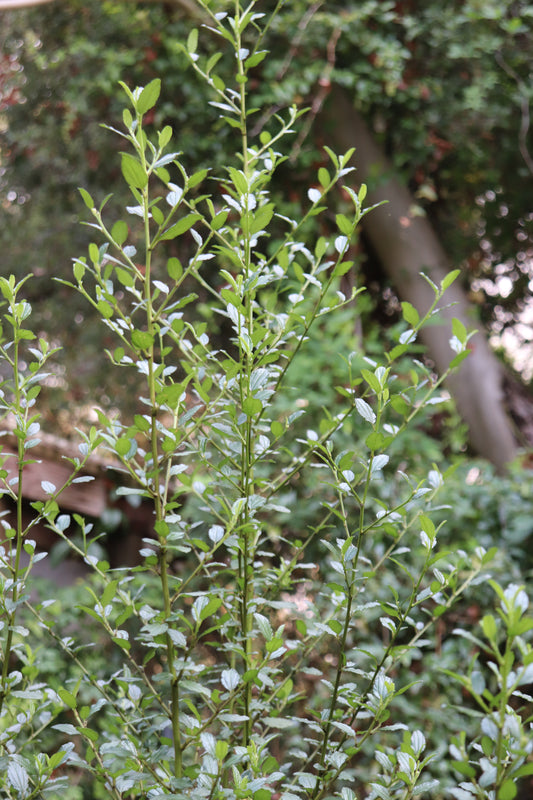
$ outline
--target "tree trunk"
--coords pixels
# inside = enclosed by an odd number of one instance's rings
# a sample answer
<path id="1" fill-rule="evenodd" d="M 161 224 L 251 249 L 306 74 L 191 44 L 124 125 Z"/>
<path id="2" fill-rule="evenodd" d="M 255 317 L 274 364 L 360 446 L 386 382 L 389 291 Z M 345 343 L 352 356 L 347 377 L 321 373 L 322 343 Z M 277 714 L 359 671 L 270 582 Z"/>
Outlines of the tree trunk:
<path id="1" fill-rule="evenodd" d="M 355 146 L 356 151 L 352 160 L 357 169 L 357 181 L 368 183 L 367 205 L 385 200 L 386 204 L 370 212 L 363 220 L 364 229 L 383 267 L 402 297 L 412 303 L 420 313 L 425 313 L 434 298 L 431 288 L 419 274 L 424 271 L 437 285 L 451 269 L 444 250 L 427 218 L 413 215 L 412 211 L 415 201 L 408 189 L 393 174 L 393 169 L 362 118 L 341 88 L 333 87 L 320 120 L 327 132 L 328 143 L 339 153 Z M 516 455 L 517 449 L 511 422 L 505 410 L 502 391 L 503 369 L 489 346 L 484 332 L 480 331 L 470 340 L 472 353 L 449 379 L 447 385 L 455 400 L 460 414 L 468 425 L 471 445 L 482 456 L 490 460 L 500 472 Z M 449 345 L 451 335 L 450 320 L 455 317 L 461 320 L 468 329 L 480 329 L 462 287 L 456 283 L 446 292 L 445 301 L 455 305 L 442 310 L 441 315 L 444 324 L 426 327 L 421 336 L 439 373 L 445 371 L 454 354 Z"/>

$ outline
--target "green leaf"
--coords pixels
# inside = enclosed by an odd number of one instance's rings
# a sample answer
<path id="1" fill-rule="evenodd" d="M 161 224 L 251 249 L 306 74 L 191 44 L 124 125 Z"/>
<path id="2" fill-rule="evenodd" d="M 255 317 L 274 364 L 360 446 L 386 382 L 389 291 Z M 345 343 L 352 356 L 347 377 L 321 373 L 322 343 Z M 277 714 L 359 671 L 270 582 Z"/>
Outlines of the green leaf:
<path id="1" fill-rule="evenodd" d="M 151 210 L 152 215 L 155 222 L 160 226 L 164 223 L 165 216 L 161 210 L 156 205 L 152 205 Z"/>
<path id="2" fill-rule="evenodd" d="M 113 637 L 115 636 L 111 637 L 112 641 L 119 647 L 124 650 L 128 651 L 131 649 L 131 645 L 130 641 L 124 638 L 118 637 Z"/>
<path id="3" fill-rule="evenodd" d="M 495 641 L 497 636 L 497 627 L 495 619 L 492 614 L 487 614 L 489 615 L 485 615 L 481 621 L 481 627 L 486 638 L 491 641 Z"/>
<path id="4" fill-rule="evenodd" d="M 191 213 L 184 217 L 164 232 L 160 237 L 161 240 L 171 240 L 181 235 L 190 229 L 201 217 L 201 215 L 197 213 Z"/>
<path id="5" fill-rule="evenodd" d="M 362 369 L 361 374 L 365 381 L 376 394 L 380 393 L 382 389 L 380 382 L 377 376 L 373 373 L 366 369 Z"/>
<path id="6" fill-rule="evenodd" d="M 137 189 L 141 189 L 145 188 L 148 182 L 148 177 L 140 163 L 131 155 L 127 153 L 122 153 L 121 167 L 122 173 L 129 186 Z"/>
<path id="7" fill-rule="evenodd" d="M 222 52 L 216 52 L 209 58 L 206 64 L 205 70 L 208 75 L 216 65 L 222 56 Z"/>
<path id="8" fill-rule="evenodd" d="M 336 223 L 341 233 L 350 238 L 353 233 L 353 227 L 347 217 L 343 214 L 336 214 Z"/>
<path id="9" fill-rule="evenodd" d="M 476 771 L 474 767 L 467 762 L 457 761 L 451 761 L 451 766 L 458 772 L 462 775 L 466 777 L 472 778 L 476 776 Z"/>
<path id="10" fill-rule="evenodd" d="M 483 752 L 486 757 L 490 757 L 493 751 L 495 744 L 489 736 L 482 736 L 481 745 Z"/>
<path id="11" fill-rule="evenodd" d="M 223 288 L 220 293 L 222 298 L 229 304 L 233 305 L 241 314 L 245 315 L 245 310 L 240 300 L 231 290 Z"/>
<path id="12" fill-rule="evenodd" d="M 54 770 L 68 757 L 66 752 L 62 749 L 57 751 L 48 757 L 48 770 Z M 75 736 L 77 730 L 72 726 L 73 731 Z M 57 726 L 51 726 L 55 728 Z"/>
<path id="13" fill-rule="evenodd" d="M 285 270 L 289 267 L 289 255 L 288 248 L 282 246 L 277 252 L 277 257 L 279 265 Z"/>
<path id="14" fill-rule="evenodd" d="M 419 521 L 422 529 L 430 538 L 434 538 L 435 534 L 435 528 L 434 524 L 430 518 L 424 514 L 419 515 Z"/>
<path id="15" fill-rule="evenodd" d="M 518 792 L 518 787 L 516 781 L 512 778 L 507 778 L 502 785 L 499 790 L 497 796 L 498 800 L 514 800 Z"/>
<path id="16" fill-rule="evenodd" d="M 407 416 L 410 412 L 410 408 L 405 399 L 398 395 L 396 395 L 391 398 L 390 403 L 395 411 L 403 416 Z"/>
<path id="17" fill-rule="evenodd" d="M 338 461 L 337 466 L 340 471 L 345 470 L 351 468 L 355 457 L 355 452 L 350 451 L 343 454 L 341 458 Z"/>
<path id="18" fill-rule="evenodd" d="M 250 69 L 259 65 L 263 61 L 266 56 L 268 51 L 262 50 L 264 51 L 258 51 L 251 56 L 246 59 L 244 63 L 244 66 L 246 70 Z"/>
<path id="19" fill-rule="evenodd" d="M 447 274 L 441 282 L 441 289 L 444 291 L 452 285 L 452 284 L 461 273 L 461 270 L 457 269 Z"/>
<path id="20" fill-rule="evenodd" d="M 182 265 L 180 261 L 177 257 L 170 257 L 167 262 L 167 272 L 169 276 L 172 280 L 178 281 L 181 277 L 183 273 L 183 269 Z"/>
<path id="21" fill-rule="evenodd" d="M 161 81 L 159 78 L 155 78 L 143 89 L 136 103 L 136 108 L 139 114 L 143 115 L 144 114 L 155 105 L 159 97 L 161 89 Z"/>
<path id="22" fill-rule="evenodd" d="M 206 605 L 200 610 L 199 617 L 200 621 L 203 621 L 213 614 L 219 609 L 222 604 L 222 598 L 218 597 L 211 597 Z"/>
<path id="23" fill-rule="evenodd" d="M 218 91 L 223 92 L 225 91 L 226 86 L 223 80 L 217 75 L 213 75 L 212 77 L 213 85 Z"/>
<path id="24" fill-rule="evenodd" d="M 283 435 L 285 429 L 283 425 L 279 421 L 275 420 L 271 423 L 270 428 L 272 433 L 275 438 L 278 438 Z"/>
<path id="25" fill-rule="evenodd" d="M 76 709 L 77 704 L 76 697 L 64 688 L 58 688 L 57 692 L 62 701 L 72 710 Z"/>
<path id="26" fill-rule="evenodd" d="M 208 173 L 208 169 L 202 169 L 190 176 L 187 182 L 187 188 L 194 188 L 204 180 Z"/>
<path id="27" fill-rule="evenodd" d="M 366 438 L 365 443 L 368 448 L 373 451 L 379 450 L 382 448 L 383 444 L 385 438 L 382 433 L 378 432 L 373 432 Z"/>
<path id="28" fill-rule="evenodd" d="M 515 779 L 525 776 L 529 775 L 533 775 L 533 762 L 528 763 L 522 766 L 517 770 L 513 774 Z"/>
<path id="29" fill-rule="evenodd" d="M 92 742 L 98 741 L 99 737 L 99 733 L 93 729 L 87 727 L 79 726 L 77 729 L 79 733 L 87 738 Z"/>
<path id="30" fill-rule="evenodd" d="M 116 274 L 119 281 L 123 286 L 128 287 L 133 287 L 135 282 L 132 274 L 128 271 L 119 267 L 116 267 Z"/>
<path id="31" fill-rule="evenodd" d="M 225 759 L 229 749 L 229 743 L 225 740 L 217 740 L 215 747 L 215 756 L 217 760 L 222 761 Z M 268 800 L 270 800 L 270 792 L 269 796 Z"/>
<path id="32" fill-rule="evenodd" d="M 250 234 L 254 234 L 266 228 L 270 222 L 274 213 L 274 204 L 267 204 L 257 210 L 253 215 L 252 221 L 249 227 Z"/>
<path id="33" fill-rule="evenodd" d="M 1 276 L 0 278 L 0 290 L 5 299 L 9 301 L 13 300 L 13 291 L 15 282 L 14 277 L 13 275 L 9 281 Z"/>
<path id="34" fill-rule="evenodd" d="M 158 144 L 160 149 L 163 150 L 172 138 L 173 132 L 171 125 L 166 125 L 163 130 L 158 133 Z"/>
<path id="35" fill-rule="evenodd" d="M 285 680 L 283 685 L 279 689 L 277 693 L 280 698 L 284 699 L 288 697 L 292 691 L 294 687 L 293 681 L 290 678 Z M 276 768 L 278 767 L 277 763 L 272 755 L 265 760 L 268 762 L 274 760 Z"/>
<path id="36" fill-rule="evenodd" d="M 253 397 L 249 397 L 244 400 L 242 405 L 242 409 L 245 414 L 249 417 L 251 417 L 258 413 L 262 411 L 263 407 L 261 400 Z"/>
<path id="37" fill-rule="evenodd" d="M 100 315 L 105 319 L 110 319 L 113 315 L 113 310 L 109 303 L 102 300 L 97 302 L 97 309 Z"/>
<path id="38" fill-rule="evenodd" d="M 153 344 L 154 338 L 150 333 L 146 331 L 134 330 L 131 335 L 132 343 L 136 348 L 143 350 L 150 348 Z"/>
<path id="39" fill-rule="evenodd" d="M 163 165 L 155 169 L 155 173 L 166 186 L 171 182 L 171 177 L 168 171 Z"/>
<path id="40" fill-rule="evenodd" d="M 342 623 L 338 620 L 330 620 L 328 623 L 329 628 L 337 635 L 341 635 L 343 628 Z"/>
<path id="41" fill-rule="evenodd" d="M 465 359 L 469 357 L 470 351 L 466 350 L 457 354 L 452 360 L 449 365 L 451 369 L 453 369 L 460 365 Z"/>
<path id="42" fill-rule="evenodd" d="M 453 318 L 452 323 L 452 332 L 463 345 L 467 340 L 467 331 L 465 326 L 462 321 L 456 318 Z"/>
<path id="43" fill-rule="evenodd" d="M 398 359 L 402 355 L 408 351 L 408 345 L 396 345 L 387 355 L 389 363 L 392 361 Z"/>
<path id="44" fill-rule="evenodd" d="M 234 186 L 239 194 L 244 195 L 248 193 L 248 183 L 246 178 L 243 172 L 238 170 L 233 167 L 229 167 L 228 170 L 229 173 Z"/>
<path id="45" fill-rule="evenodd" d="M 418 325 L 420 319 L 417 311 L 411 303 L 405 301 L 401 303 L 402 310 L 402 314 L 404 318 L 413 329 Z"/>
<path id="46" fill-rule="evenodd" d="M 296 277 L 299 282 L 303 284 L 306 280 L 304 272 L 301 266 L 295 261 L 293 264 L 293 269 Z"/>
<path id="47" fill-rule="evenodd" d="M 116 625 L 119 629 L 124 623 L 133 613 L 133 609 L 130 607 L 126 607 L 119 615 L 116 620 Z"/>
<path id="48" fill-rule="evenodd" d="M 89 256 L 94 265 L 98 265 L 100 262 L 100 253 L 98 248 L 95 243 L 90 243 L 88 248 L 89 252 Z"/>
<path id="49" fill-rule="evenodd" d="M 482 566 L 485 566 L 491 562 L 495 558 L 499 551 L 498 547 L 490 547 L 483 556 L 481 560 Z"/>
<path id="50" fill-rule="evenodd" d="M 94 207 L 94 202 L 92 199 L 91 195 L 84 189 L 80 187 L 78 190 L 84 202 L 88 209 L 92 210 Z"/>
<path id="51" fill-rule="evenodd" d="M 128 234 L 128 227 L 126 223 L 122 220 L 117 220 L 112 227 L 111 234 L 115 242 L 120 246 L 126 241 Z"/>
<path id="52" fill-rule="evenodd" d="M 265 648 L 266 652 L 271 653 L 275 653 L 279 649 L 284 646 L 284 640 L 280 637 L 275 637 L 269 641 L 265 642 Z"/>
<path id="53" fill-rule="evenodd" d="M 159 519 L 154 525 L 154 529 L 158 536 L 164 538 L 170 533 L 170 528 L 168 523 L 163 519 Z"/>
<path id="54" fill-rule="evenodd" d="M 115 597 L 118 584 L 118 580 L 114 580 L 107 584 L 101 597 L 101 603 L 104 607 L 108 605 L 111 601 Z"/>
<path id="55" fill-rule="evenodd" d="M 327 169 L 322 166 L 318 171 L 318 178 L 319 182 L 323 188 L 327 188 L 331 180 L 329 173 Z"/>
<path id="56" fill-rule="evenodd" d="M 334 277 L 340 277 L 346 274 L 350 270 L 353 265 L 354 261 L 345 261 L 347 262 L 342 262 L 336 265 L 333 273 Z"/>
<path id="57" fill-rule="evenodd" d="M 327 249 L 327 241 L 324 237 L 320 237 L 317 242 L 315 246 L 315 255 L 318 260 L 321 260 L 325 253 Z"/>
<path id="58" fill-rule="evenodd" d="M 223 210 L 216 215 L 211 222 L 211 226 L 213 230 L 218 231 L 225 224 L 227 220 L 229 215 L 229 211 Z"/>
<path id="59" fill-rule="evenodd" d="M 193 29 L 189 34 L 187 40 L 186 47 L 189 54 L 194 54 L 196 51 L 198 43 L 198 29 Z"/>
<path id="60" fill-rule="evenodd" d="M 323 146 L 325 147 L 323 148 L 330 158 L 336 169 L 340 168 L 339 167 L 339 159 L 337 155 L 327 146 Z"/>
<path id="61" fill-rule="evenodd" d="M 86 266 L 81 260 L 77 260 L 74 265 L 73 270 L 75 279 L 79 282 L 82 282 L 86 270 Z"/>
<path id="62" fill-rule="evenodd" d="M 126 437 L 120 437 L 115 444 L 115 451 L 119 456 L 124 457 L 130 452 L 131 446 L 131 440 Z"/>

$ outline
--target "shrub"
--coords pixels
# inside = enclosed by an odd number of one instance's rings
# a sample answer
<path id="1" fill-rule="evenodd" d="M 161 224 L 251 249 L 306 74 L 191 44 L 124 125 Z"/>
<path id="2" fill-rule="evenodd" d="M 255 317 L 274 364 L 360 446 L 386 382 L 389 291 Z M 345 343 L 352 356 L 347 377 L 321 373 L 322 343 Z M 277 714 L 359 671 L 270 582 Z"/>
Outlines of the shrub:
<path id="1" fill-rule="evenodd" d="M 99 425 L 83 435 L 68 484 L 84 480 L 83 466 L 98 447 L 118 458 L 125 476 L 121 494 L 143 497 L 153 505 L 153 528 L 145 537 L 142 568 L 114 570 L 93 552 L 91 526 L 60 511 L 62 487 L 43 481 L 47 501 L 34 503 L 35 519 L 22 527 L 22 483 L 39 432 L 38 395 L 52 350 L 27 327 L 31 309 L 14 279 L 0 278 L 8 334 L 1 351 L 13 374 L 2 386 L 2 411 L 12 418 L 19 448 L 15 459 L 4 453 L 1 478 L 18 511 L 14 525 L 4 519 L 2 598 L 3 665 L 0 692 L 0 783 L 5 797 L 188 798 L 279 800 L 370 797 L 403 798 L 436 791 L 438 768 L 406 699 L 415 691 L 416 673 L 435 663 L 433 630 L 471 583 L 481 580 L 492 553 L 478 547 L 473 554 L 440 551 L 431 514 L 443 477 L 435 466 L 420 483 L 403 472 L 393 495 L 382 490 L 392 479 L 387 451 L 437 394 L 441 381 L 414 358 L 407 382 L 394 374 L 395 361 L 407 358 L 420 327 L 432 317 L 455 272 L 434 288 L 435 301 L 423 318 L 407 303 L 403 309 L 407 326 L 391 351 L 355 366 L 350 357 L 333 408 L 311 409 L 312 428 L 300 425 L 304 410 L 287 393 L 293 366 L 322 321 L 352 301 L 339 290 L 340 279 L 353 265 L 346 257 L 350 239 L 364 214 L 365 187 L 344 187 L 352 202 L 352 213 L 337 216 L 338 233 L 310 243 L 299 234 L 326 209 L 327 196 L 350 172 L 350 152 L 340 156 L 329 151 L 330 169 L 321 168 L 303 220 L 283 219 L 287 231 L 282 241 L 269 241 L 268 230 L 277 210 L 269 195 L 269 181 L 281 160 L 276 143 L 291 133 L 301 114 L 295 109 L 273 117 L 254 142 L 248 139 L 247 75 L 265 56 L 261 38 L 272 20 L 236 3 L 234 16 L 210 13 L 213 31 L 234 49 L 235 86 L 226 86 L 216 74 L 217 55 L 205 60 L 198 52 L 198 32 L 190 33 L 185 49 L 195 70 L 209 83 L 223 118 L 241 143 L 234 164 L 214 180 L 205 169 L 190 175 L 171 146 L 172 131 L 167 127 L 150 137 L 143 122 L 160 95 L 159 80 L 126 92 L 121 168 L 133 198 L 124 219 L 107 221 L 105 206 L 80 190 L 99 240 L 74 262 L 74 287 L 93 305 L 118 342 L 108 354 L 114 369 L 134 371 L 139 385 L 138 412 L 130 422 L 99 413 Z M 459 738 L 453 745 L 459 773 L 469 781 L 454 791 L 459 800 L 477 796 L 509 797 L 514 775 L 526 773 L 527 746 L 508 707 L 529 674 L 530 652 L 523 589 L 498 590 L 504 606 L 501 619 L 513 637 L 501 662 L 495 621 L 485 618 L 481 625 L 503 681 L 488 697 L 473 667 L 461 682 L 483 709 L 480 770 L 461 761 L 471 743 Z M 31 569 L 38 557 L 30 532 L 42 520 L 92 568 L 73 620 L 57 598 L 31 599 Z M 213 307 L 232 329 L 228 347 L 214 347 L 196 307 L 195 283 L 211 296 Z M 466 354 L 467 332 L 455 323 L 456 365 Z M 51 657 L 50 642 L 66 656 L 58 673 L 38 653 Z M 203 273 L 205 263 L 215 262 L 223 286 L 212 286 Z M 314 475 L 306 484 L 308 496 L 297 489 L 304 474 Z M 311 505 L 313 514 L 300 514 L 301 503 Z M 494 750 L 484 740 L 497 731 Z M 517 652 L 525 666 L 512 665 Z M 422 680 L 427 692 L 433 672 Z M 347 447 L 346 425 L 354 435 Z"/>

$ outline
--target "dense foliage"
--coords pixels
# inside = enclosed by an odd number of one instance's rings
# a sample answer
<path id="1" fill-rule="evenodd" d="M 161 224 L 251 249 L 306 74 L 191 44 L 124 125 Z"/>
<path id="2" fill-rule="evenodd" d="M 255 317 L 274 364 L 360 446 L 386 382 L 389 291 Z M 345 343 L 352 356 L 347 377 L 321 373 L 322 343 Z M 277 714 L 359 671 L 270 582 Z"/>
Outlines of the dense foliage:
<path id="1" fill-rule="evenodd" d="M 171 126 L 152 127 L 162 87 L 158 77 L 133 90 L 123 83 L 127 104 L 113 134 L 121 139 L 120 172 L 129 197 L 117 218 L 117 202 L 81 188 L 93 239 L 62 286 L 79 292 L 109 333 L 108 358 L 116 375 L 135 375 L 137 414 L 98 415 L 98 423 L 84 434 L 65 486 L 41 482 L 47 500 L 33 503 L 34 517 L 26 524 L 22 515 L 24 482 L 40 432 L 40 389 L 57 351 L 31 329 L 30 280 L 0 277 L 3 312 L 1 415 L 13 425 L 17 453 L 0 452 L 1 492 L 14 503 L 15 515 L 2 515 L 1 572 L 0 787 L 5 798 L 229 800 L 405 800 L 418 795 L 469 800 L 514 800 L 520 781 L 533 773 L 531 732 L 532 630 L 528 596 L 520 580 L 486 580 L 497 551 L 467 541 L 464 548 L 442 548 L 441 496 L 454 477 L 427 463 L 411 471 L 415 448 L 402 447 L 411 428 L 428 407 L 445 402 L 439 379 L 417 358 L 418 331 L 433 320 L 457 271 L 433 287 L 434 301 L 423 318 L 406 302 L 391 346 L 348 352 L 332 403 L 300 379 L 308 358 L 320 350 L 323 326 L 343 331 L 343 314 L 360 292 L 343 292 L 343 278 L 353 267 L 349 244 L 366 213 L 364 184 L 356 193 L 348 184 L 350 153 L 329 155 L 308 184 L 303 215 L 289 218 L 275 201 L 273 177 L 286 158 L 281 143 L 298 134 L 303 121 L 297 108 L 265 116 L 260 130 L 246 89 L 263 59 L 265 35 L 279 20 L 234 3 L 233 14 L 208 15 L 233 66 L 232 78 L 194 29 L 188 34 L 182 55 L 205 84 L 238 148 L 222 169 L 193 168 L 175 149 Z M 121 495 L 142 498 L 153 510 L 153 529 L 145 540 L 139 569 L 112 569 L 97 548 L 91 525 L 60 510 L 65 487 L 87 480 L 84 465 L 99 448 L 120 462 L 124 478 Z M 42 522 L 90 568 L 86 584 L 66 596 L 32 582 L 32 570 L 41 557 L 30 534 Z M 227 347 L 214 339 L 199 296 L 203 291 L 229 330 Z M 467 357 L 469 333 L 454 321 L 452 369 Z M 460 599 L 484 595 L 479 624 L 461 612 Z M 342 186 L 345 213 L 332 214 L 327 203 Z"/>

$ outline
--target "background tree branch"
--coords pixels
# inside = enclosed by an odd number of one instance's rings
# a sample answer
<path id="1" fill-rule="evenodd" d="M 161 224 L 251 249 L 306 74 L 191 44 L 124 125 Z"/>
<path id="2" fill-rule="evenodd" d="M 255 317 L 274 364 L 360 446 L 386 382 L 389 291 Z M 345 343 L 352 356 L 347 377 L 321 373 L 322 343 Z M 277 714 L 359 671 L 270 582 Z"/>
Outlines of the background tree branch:
<path id="1" fill-rule="evenodd" d="M 448 259 L 440 241 L 426 217 L 412 215 L 416 200 L 395 175 L 393 169 L 362 117 L 356 110 L 346 92 L 338 86 L 333 86 L 321 117 L 321 124 L 327 128 L 327 137 L 337 151 L 342 153 L 354 145 L 357 149 L 353 159 L 359 181 L 369 184 L 368 204 L 386 202 L 364 218 L 364 229 L 384 269 L 401 295 L 423 313 L 427 310 L 433 297 L 431 289 L 419 274 L 424 271 L 437 285 L 451 269 Z M 456 401 L 459 412 L 468 425 L 471 444 L 478 453 L 493 462 L 500 471 L 515 457 L 517 450 L 512 424 L 504 408 L 502 385 L 503 373 L 501 365 L 489 347 L 485 333 L 480 330 L 471 340 L 471 353 L 461 367 L 448 381 L 448 386 Z M 445 294 L 449 304 L 441 313 L 442 324 L 425 328 L 422 335 L 438 371 L 443 373 L 454 355 L 448 343 L 452 332 L 443 332 L 443 324 L 448 328 L 452 318 L 457 317 L 471 330 L 480 326 L 460 285 L 457 281 Z"/>

